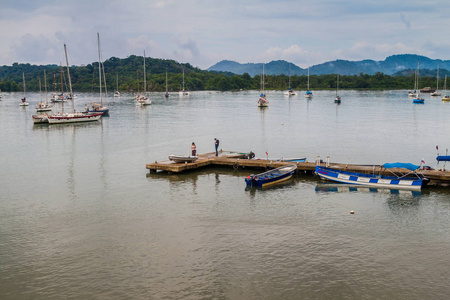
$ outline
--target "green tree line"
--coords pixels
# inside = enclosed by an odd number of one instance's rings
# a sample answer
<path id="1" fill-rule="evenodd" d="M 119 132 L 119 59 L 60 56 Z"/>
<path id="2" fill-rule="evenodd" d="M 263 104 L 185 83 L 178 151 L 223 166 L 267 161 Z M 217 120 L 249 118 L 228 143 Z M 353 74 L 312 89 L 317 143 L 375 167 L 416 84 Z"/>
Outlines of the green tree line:
<path id="1" fill-rule="evenodd" d="M 179 91 L 182 86 L 182 72 L 185 71 L 185 88 L 192 91 L 199 90 L 217 90 L 221 91 L 240 90 L 260 90 L 261 78 L 258 74 L 252 78 L 249 74 L 237 75 L 230 73 L 205 71 L 194 67 L 189 64 L 181 64 L 173 60 L 146 58 L 146 91 L 166 91 L 166 71 L 168 91 Z M 5 92 L 23 90 L 22 72 L 25 76 L 26 86 L 27 91 L 39 91 L 39 80 L 41 80 L 42 90 L 44 90 L 44 70 L 46 70 L 47 78 L 47 88 L 49 92 L 62 90 L 67 91 L 68 80 L 66 67 L 54 65 L 41 66 L 15 63 L 11 66 L 0 66 L 0 89 Z M 104 62 L 107 86 L 109 91 L 116 90 L 118 85 L 119 91 L 135 91 L 144 89 L 143 67 L 144 57 L 133 55 L 125 59 L 113 57 Z M 356 75 L 341 75 L 339 79 L 339 89 L 412 89 L 414 85 L 414 75 L 406 76 L 392 76 L 381 73 L 370 75 L 362 74 Z M 93 63 L 85 66 L 71 66 L 70 71 L 73 90 L 80 92 L 99 91 L 98 63 Z M 317 90 L 332 89 L 336 88 L 336 74 L 310 75 L 310 90 Z M 288 75 L 266 75 L 265 80 L 265 89 L 272 90 L 283 90 L 288 88 L 289 79 Z M 290 87 L 296 90 L 306 90 L 308 79 L 306 75 L 295 75 L 290 77 Z M 419 87 L 436 87 L 436 78 L 430 76 L 420 77 Z M 440 79 L 439 86 L 443 88 L 444 80 Z"/>

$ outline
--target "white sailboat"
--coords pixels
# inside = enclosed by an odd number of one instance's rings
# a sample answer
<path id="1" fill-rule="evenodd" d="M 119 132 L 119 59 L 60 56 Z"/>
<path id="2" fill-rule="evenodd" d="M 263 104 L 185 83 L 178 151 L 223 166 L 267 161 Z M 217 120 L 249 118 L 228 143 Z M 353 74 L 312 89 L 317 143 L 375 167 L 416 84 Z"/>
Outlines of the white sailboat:
<path id="1" fill-rule="evenodd" d="M 45 101 L 42 101 L 41 88 L 41 83 L 39 78 L 40 95 L 41 97 L 41 102 L 38 103 L 36 107 L 36 111 L 38 112 L 42 112 L 49 111 L 51 110 L 53 105 L 52 105 L 48 103 L 47 86 L 46 76 L 46 72 L 44 69 L 44 78 L 45 96 Z"/>
<path id="2" fill-rule="evenodd" d="M 102 115 L 102 112 L 94 113 L 84 113 L 75 111 L 74 100 L 71 96 L 72 106 L 72 112 L 68 113 L 64 112 L 64 105 L 61 112 L 50 115 L 48 115 L 48 120 L 49 124 L 75 123 L 94 121 L 98 121 Z M 68 78 L 70 91 L 70 95 L 73 95 L 72 90 L 71 80 L 68 62 L 67 52 L 65 43 L 64 45 L 64 49 L 66 61 Z"/>
<path id="3" fill-rule="evenodd" d="M 339 74 L 337 74 L 337 78 L 336 93 L 334 102 L 338 104 L 342 103 L 341 102 L 341 98 L 338 93 L 339 79 Z"/>
<path id="4" fill-rule="evenodd" d="M 292 91 L 291 84 L 291 67 L 289 64 L 289 79 L 288 90 L 284 92 L 284 95 L 287 96 L 296 96 L 297 94 L 293 89 Z"/>
<path id="5" fill-rule="evenodd" d="M 435 91 L 430 94 L 430 96 L 441 96 L 441 92 L 438 91 L 439 83 L 439 64 L 437 67 L 437 86 Z"/>
<path id="6" fill-rule="evenodd" d="M 424 103 L 424 98 L 422 98 L 420 97 L 419 80 L 419 61 L 417 67 L 416 79 L 416 83 L 417 93 L 415 97 L 413 97 L 413 103 L 416 103 L 420 104 Z"/>
<path id="7" fill-rule="evenodd" d="M 307 90 L 305 94 L 305 98 L 310 99 L 312 99 L 313 95 L 311 91 L 310 93 L 309 87 L 310 89 L 310 85 L 309 76 L 310 78 L 309 74 L 310 76 L 309 71 L 309 67 L 308 65 L 308 69 Z"/>
<path id="8" fill-rule="evenodd" d="M 114 97 L 120 97 L 120 94 L 118 86 L 118 74 L 116 74 L 116 91 L 114 93 Z"/>
<path id="9" fill-rule="evenodd" d="M 23 98 L 21 99 L 20 106 L 28 106 L 29 104 L 27 100 L 26 99 L 26 90 L 25 77 L 23 72 Z"/>
<path id="10" fill-rule="evenodd" d="M 149 105 L 153 102 L 147 97 L 146 92 L 146 74 L 145 55 L 145 49 L 144 52 L 144 67 L 143 65 L 144 71 L 144 90 L 143 95 L 138 94 L 135 98 L 137 103 L 137 105 L 146 106 L 144 105 Z"/>
<path id="11" fill-rule="evenodd" d="M 167 71 L 166 74 L 166 91 L 164 95 L 164 97 L 168 98 L 170 95 L 168 91 L 168 80 Z"/>
<path id="12" fill-rule="evenodd" d="M 189 96 L 189 92 L 185 90 L 185 86 L 184 71 L 184 67 L 183 70 L 183 76 L 182 87 L 182 91 L 179 92 L 179 95 L 182 96 Z"/>
<path id="13" fill-rule="evenodd" d="M 261 92 L 260 97 L 257 103 L 258 105 L 258 107 L 268 107 L 269 103 L 269 102 L 266 98 L 265 92 L 264 89 L 264 63 L 263 65 L 263 69 L 261 77 Z"/>
<path id="14" fill-rule="evenodd" d="M 106 78 L 102 61 L 101 52 L 99 33 L 97 33 L 98 45 L 98 54 L 99 60 L 98 64 L 99 68 L 99 93 L 100 103 L 96 102 L 93 102 L 89 104 L 91 105 L 85 107 L 86 112 L 102 112 L 103 114 L 104 115 L 109 113 L 109 106 L 103 104 L 102 82 L 103 81 L 104 81 L 105 89 L 105 103 L 106 101 L 107 92 L 106 87 Z"/>
<path id="15" fill-rule="evenodd" d="M 448 95 L 447 94 L 446 87 L 447 79 L 447 75 L 445 75 L 444 86 L 444 94 L 442 98 L 442 101 L 450 101 L 450 96 Z"/>
<path id="16" fill-rule="evenodd" d="M 417 79 L 418 73 L 417 75 L 417 70 L 415 71 L 414 86 L 414 91 L 408 93 L 408 96 L 411 98 L 415 98 L 419 97 L 418 87 L 417 84 L 418 80 Z"/>

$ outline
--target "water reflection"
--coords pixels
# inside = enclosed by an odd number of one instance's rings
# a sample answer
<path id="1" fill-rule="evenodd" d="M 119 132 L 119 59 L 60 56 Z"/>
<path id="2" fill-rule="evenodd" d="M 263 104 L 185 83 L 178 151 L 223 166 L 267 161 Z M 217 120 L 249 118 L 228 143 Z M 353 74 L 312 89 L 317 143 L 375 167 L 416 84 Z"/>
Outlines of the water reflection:
<path id="1" fill-rule="evenodd" d="M 388 194 L 395 195 L 399 195 L 418 196 L 422 195 L 422 191 L 401 190 L 395 189 L 383 189 L 379 188 L 362 186 L 346 184 L 326 183 L 318 183 L 315 188 L 316 193 L 334 193 L 332 192 L 341 193 L 355 192 L 372 193 Z"/>

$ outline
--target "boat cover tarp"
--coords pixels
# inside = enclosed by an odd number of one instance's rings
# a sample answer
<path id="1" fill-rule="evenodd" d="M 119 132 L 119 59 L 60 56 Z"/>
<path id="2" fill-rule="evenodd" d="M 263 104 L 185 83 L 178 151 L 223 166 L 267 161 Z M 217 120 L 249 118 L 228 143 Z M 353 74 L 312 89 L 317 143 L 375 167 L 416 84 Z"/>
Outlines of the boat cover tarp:
<path id="1" fill-rule="evenodd" d="M 387 163 L 383 164 L 383 167 L 387 169 L 394 168 L 404 168 L 413 171 L 419 168 L 420 166 L 409 163 L 403 163 L 398 162 L 394 163 Z"/>
<path id="2" fill-rule="evenodd" d="M 450 156 L 437 156 L 437 161 L 450 161 Z"/>

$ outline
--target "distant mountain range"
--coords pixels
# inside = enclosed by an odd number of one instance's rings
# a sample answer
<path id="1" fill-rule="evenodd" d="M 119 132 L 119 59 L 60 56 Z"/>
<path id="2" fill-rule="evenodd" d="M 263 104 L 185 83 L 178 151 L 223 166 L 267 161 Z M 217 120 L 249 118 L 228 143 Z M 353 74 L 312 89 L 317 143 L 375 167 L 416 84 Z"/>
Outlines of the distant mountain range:
<path id="1" fill-rule="evenodd" d="M 450 70 L 450 60 L 431 59 L 427 57 L 413 54 L 403 54 L 401 55 L 393 55 L 388 57 L 383 61 L 367 60 L 357 61 L 337 60 L 311 66 L 310 71 L 311 75 L 337 74 L 346 75 L 359 75 L 360 73 L 372 75 L 378 72 L 396 76 L 409 75 L 417 69 L 417 65 L 419 62 L 420 70 L 424 70 L 423 76 L 432 76 L 430 70 L 434 70 L 435 75 L 438 64 L 442 74 L 449 73 L 445 70 Z M 262 63 L 250 63 L 242 64 L 234 61 L 224 60 L 219 62 L 207 69 L 208 71 L 229 72 L 236 74 L 242 74 L 247 73 L 252 76 L 261 74 L 262 70 Z M 293 75 L 307 75 L 307 69 L 303 69 L 292 63 L 282 60 L 265 63 L 265 74 L 270 75 L 278 75 L 282 74 L 289 75 L 289 71 Z"/>

